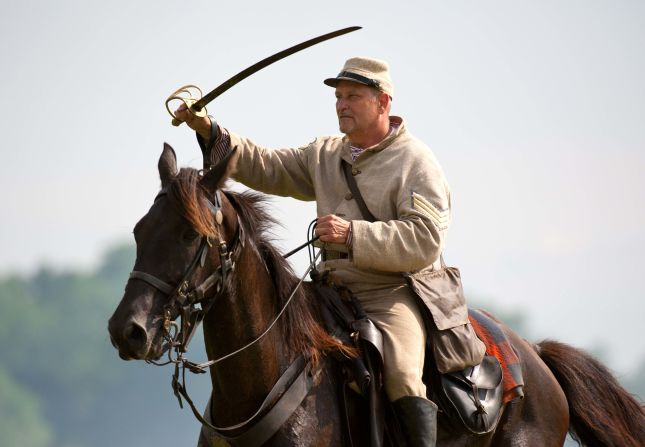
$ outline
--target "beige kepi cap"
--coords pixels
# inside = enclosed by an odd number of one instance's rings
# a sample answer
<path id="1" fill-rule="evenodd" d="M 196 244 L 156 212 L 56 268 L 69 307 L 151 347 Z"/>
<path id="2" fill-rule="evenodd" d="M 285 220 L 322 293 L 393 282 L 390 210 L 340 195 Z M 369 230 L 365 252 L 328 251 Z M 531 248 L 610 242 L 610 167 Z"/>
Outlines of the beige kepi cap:
<path id="1" fill-rule="evenodd" d="M 391 97 L 393 96 L 393 85 L 390 76 L 387 62 L 377 59 L 361 57 L 355 57 L 347 60 L 340 73 L 334 78 L 329 78 L 324 80 L 325 84 L 332 87 L 336 87 L 337 83 L 342 80 L 346 80 L 356 82 L 376 88 L 386 93 Z"/>

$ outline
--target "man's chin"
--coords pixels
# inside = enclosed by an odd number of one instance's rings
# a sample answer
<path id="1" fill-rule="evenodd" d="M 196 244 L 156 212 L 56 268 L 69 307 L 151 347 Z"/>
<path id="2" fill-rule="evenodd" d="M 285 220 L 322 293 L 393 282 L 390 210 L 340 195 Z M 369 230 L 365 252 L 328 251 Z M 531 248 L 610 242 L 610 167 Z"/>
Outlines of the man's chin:
<path id="1" fill-rule="evenodd" d="M 351 126 L 347 125 L 348 124 L 343 125 L 342 121 L 340 124 L 339 122 L 339 129 L 341 133 L 346 134 L 350 133 L 351 131 Z"/>

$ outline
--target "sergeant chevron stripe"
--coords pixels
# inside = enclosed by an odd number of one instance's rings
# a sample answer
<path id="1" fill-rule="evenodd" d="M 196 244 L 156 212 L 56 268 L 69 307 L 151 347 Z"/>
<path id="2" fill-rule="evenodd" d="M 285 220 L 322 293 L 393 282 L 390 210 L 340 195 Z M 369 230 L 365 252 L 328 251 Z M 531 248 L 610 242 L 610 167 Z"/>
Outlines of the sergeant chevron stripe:
<path id="1" fill-rule="evenodd" d="M 439 230 L 444 230 L 448 228 L 450 221 L 450 210 L 448 209 L 440 210 L 422 196 L 412 191 L 412 208 L 420 212 L 431 220 Z"/>

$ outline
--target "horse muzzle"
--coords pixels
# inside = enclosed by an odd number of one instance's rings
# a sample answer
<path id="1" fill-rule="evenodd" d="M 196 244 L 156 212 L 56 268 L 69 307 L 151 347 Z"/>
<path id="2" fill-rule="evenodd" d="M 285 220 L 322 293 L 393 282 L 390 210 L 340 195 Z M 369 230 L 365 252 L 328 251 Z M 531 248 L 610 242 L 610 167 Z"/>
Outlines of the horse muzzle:
<path id="1" fill-rule="evenodd" d="M 120 357 L 125 360 L 145 360 L 158 359 L 163 353 L 162 343 L 163 341 L 161 324 L 164 318 L 161 315 L 157 318 L 151 317 L 150 311 L 144 312 L 141 311 L 141 301 L 138 306 L 119 306 L 108 322 L 108 330 L 112 344 L 118 351 Z"/>

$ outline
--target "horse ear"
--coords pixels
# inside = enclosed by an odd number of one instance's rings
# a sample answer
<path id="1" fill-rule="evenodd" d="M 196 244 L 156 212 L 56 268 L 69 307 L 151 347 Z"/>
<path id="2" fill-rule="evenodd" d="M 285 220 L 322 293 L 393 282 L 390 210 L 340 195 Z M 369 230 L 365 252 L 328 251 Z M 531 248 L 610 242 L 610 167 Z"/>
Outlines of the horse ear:
<path id="1" fill-rule="evenodd" d="M 237 151 L 237 147 L 234 147 L 230 152 L 206 173 L 200 181 L 201 186 L 205 188 L 209 193 L 214 194 L 234 172 L 238 156 Z"/>
<path id="2" fill-rule="evenodd" d="M 172 147 L 168 144 L 164 142 L 164 147 L 160 158 L 158 164 L 158 166 L 162 187 L 165 187 L 169 182 L 177 173 L 177 164 L 175 152 Z"/>

